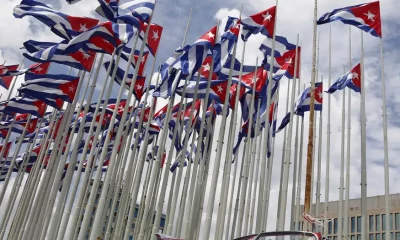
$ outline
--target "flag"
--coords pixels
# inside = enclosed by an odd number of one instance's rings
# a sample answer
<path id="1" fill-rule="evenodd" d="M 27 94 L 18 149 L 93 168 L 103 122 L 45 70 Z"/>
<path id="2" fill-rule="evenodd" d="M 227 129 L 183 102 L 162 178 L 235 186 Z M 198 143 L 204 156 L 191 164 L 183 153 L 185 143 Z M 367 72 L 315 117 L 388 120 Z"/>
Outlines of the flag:
<path id="1" fill-rule="evenodd" d="M 22 0 L 21 4 L 16 6 L 14 9 L 14 16 L 17 18 L 22 18 L 25 16 L 30 16 L 34 17 L 46 25 L 50 27 L 53 32 L 62 38 L 69 40 L 83 32 L 84 32 L 91 28 L 96 26 L 99 22 L 99 20 L 91 18 L 70 16 L 60 12 L 54 10 L 48 6 L 40 2 L 32 0 Z"/>
<path id="2" fill-rule="evenodd" d="M 11 73 L 17 72 L 17 70 L 19 67 L 19 65 L 12 65 L 10 66 L 0 66 L 0 85 L 8 90 L 14 77 L 15 76 Z"/>
<path id="3" fill-rule="evenodd" d="M 85 51 L 81 49 L 71 53 L 68 53 L 64 50 L 67 48 L 67 44 L 63 43 L 58 43 L 40 42 L 29 40 L 24 43 L 24 46 L 28 52 L 32 54 L 23 53 L 24 57 L 32 61 L 37 62 L 43 63 L 50 62 L 54 62 L 65 65 L 82 70 L 87 71 L 91 71 L 93 63 L 95 59 L 95 53 L 91 51 Z"/>
<path id="4" fill-rule="evenodd" d="M 249 37 L 253 34 L 257 34 L 260 33 L 268 37 L 268 38 L 272 38 L 274 33 L 274 27 L 276 11 L 276 6 L 274 6 L 270 8 L 258 13 L 246 18 L 241 19 L 240 22 L 243 27 L 242 33 L 242 37 L 243 41 L 247 41 Z"/>
<path id="5" fill-rule="evenodd" d="M 61 99 L 68 102 L 72 102 L 75 96 L 79 81 L 79 77 L 76 77 L 68 75 L 52 75 L 48 74 L 44 75 L 38 75 L 27 73 L 25 76 L 26 85 L 25 83 L 19 90 L 19 92 L 41 100 L 46 101 L 46 99 Z"/>
<path id="6" fill-rule="evenodd" d="M 364 31 L 376 37 L 382 38 L 381 20 L 380 13 L 380 6 L 379 1 L 374 1 L 376 2 L 367 3 L 336 9 L 323 15 L 317 22 L 318 26 L 324 24 L 339 20 L 346 24 L 349 24 L 359 28 Z"/>
<path id="7" fill-rule="evenodd" d="M 293 113 L 297 115 L 304 116 L 304 112 L 310 111 L 310 96 L 311 87 L 309 87 L 299 96 L 294 107 L 294 109 Z M 315 83 L 315 88 L 314 92 L 315 96 L 315 101 L 314 103 L 315 111 L 322 111 L 323 93 L 323 86 L 322 82 L 318 82 L 320 83 Z M 286 125 L 290 122 L 291 118 L 290 112 L 285 116 L 276 132 L 277 133 L 284 129 Z"/>
<path id="8" fill-rule="evenodd" d="M 254 73 L 255 69 L 256 71 L 257 66 L 245 65 L 242 64 L 239 60 L 235 58 L 230 54 L 229 54 L 228 58 L 227 58 L 225 63 L 222 67 L 221 70 L 218 75 L 218 79 L 228 79 L 230 70 L 231 62 L 231 61 L 233 58 L 235 62 L 234 63 L 232 71 L 232 76 L 238 78 L 240 75 L 240 70 L 242 66 L 242 75 L 245 75 L 250 73 Z M 261 68 L 259 65 L 258 68 Z M 215 75 L 217 74 L 215 73 L 214 73 Z M 217 78 L 212 78 L 215 79 Z"/>
<path id="9" fill-rule="evenodd" d="M 149 50 L 154 57 L 157 52 L 161 38 L 163 30 L 163 27 L 159 25 L 152 23 L 150 25 L 149 34 L 147 38 L 146 46 Z M 142 40 L 144 39 L 143 32 L 146 28 L 147 30 L 147 23 L 144 23 L 142 29 L 142 31 L 139 36 Z"/>
<path id="10" fill-rule="evenodd" d="M 360 64 L 358 64 L 350 71 L 344 75 L 339 78 L 326 92 L 330 94 L 331 94 L 338 90 L 343 90 L 346 86 L 352 89 L 356 92 L 361 92 L 361 69 Z"/>
<path id="11" fill-rule="evenodd" d="M 50 62 L 46 62 L 42 63 L 38 63 L 34 64 L 29 67 L 30 68 L 29 72 L 30 72 L 37 75 L 46 74 L 48 71 L 50 66 Z"/>
<path id="12" fill-rule="evenodd" d="M 6 158 L 8 156 L 10 149 L 12 145 L 12 142 L 7 143 L 4 147 L 4 143 L 3 145 L 0 145 L 0 153 L 5 146 L 5 152 L 4 150 L 3 158 Z"/>
<path id="13" fill-rule="evenodd" d="M 152 15 L 155 5 L 155 0 L 132 0 L 120 5 L 121 9 L 129 11 L 133 16 L 137 17 L 142 21 L 147 23 Z"/>
<path id="14" fill-rule="evenodd" d="M 17 97 L 13 98 L 8 101 L 0 102 L 0 111 L 7 114 L 19 113 L 24 114 L 24 113 L 31 114 L 40 118 L 44 115 L 47 107 L 46 103 L 44 101 L 24 96 L 20 97 Z"/>
<path id="15" fill-rule="evenodd" d="M 96 11 L 100 16 L 109 20 L 113 20 L 114 18 L 118 16 L 118 8 L 119 0 L 98 0 L 98 1 L 100 4 L 100 6 L 96 8 L 95 12 Z"/>
<path id="16" fill-rule="evenodd" d="M 214 67 L 214 72 L 218 74 L 227 61 L 230 55 L 235 43 L 237 42 L 240 28 L 239 22 L 238 22 L 232 26 L 226 31 L 225 31 L 221 37 L 221 40 L 217 43 L 216 43 L 213 51 Z"/>

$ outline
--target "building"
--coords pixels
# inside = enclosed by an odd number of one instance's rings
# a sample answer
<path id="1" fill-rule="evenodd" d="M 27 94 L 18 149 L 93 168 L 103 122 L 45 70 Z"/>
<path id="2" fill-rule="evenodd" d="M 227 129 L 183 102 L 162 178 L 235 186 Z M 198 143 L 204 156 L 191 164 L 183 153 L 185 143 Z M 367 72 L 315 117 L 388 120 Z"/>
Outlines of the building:
<path id="1" fill-rule="evenodd" d="M 390 218 L 390 222 L 386 224 L 385 206 L 385 196 L 380 196 L 368 197 L 367 201 L 368 217 L 367 221 L 368 229 L 368 240 L 388 240 L 385 233 L 386 225 L 390 224 L 391 235 L 390 240 L 400 240 L 400 194 L 393 194 L 389 196 L 391 201 Z M 348 224 L 349 236 L 349 240 L 361 240 L 361 202 L 359 198 L 357 199 L 350 199 L 349 204 L 348 215 L 349 219 Z M 339 201 L 333 201 L 328 203 L 328 220 L 329 218 L 327 233 L 329 234 L 324 233 L 325 236 L 332 240 L 337 240 L 338 228 L 339 206 Z M 300 227 L 304 227 L 304 219 L 300 218 L 296 224 L 300 231 Z M 323 219 L 325 208 L 322 202 L 320 206 L 321 211 L 321 215 L 316 217 Z M 316 204 L 313 204 L 311 210 L 315 209 Z M 302 213 L 303 204 L 300 208 Z"/>

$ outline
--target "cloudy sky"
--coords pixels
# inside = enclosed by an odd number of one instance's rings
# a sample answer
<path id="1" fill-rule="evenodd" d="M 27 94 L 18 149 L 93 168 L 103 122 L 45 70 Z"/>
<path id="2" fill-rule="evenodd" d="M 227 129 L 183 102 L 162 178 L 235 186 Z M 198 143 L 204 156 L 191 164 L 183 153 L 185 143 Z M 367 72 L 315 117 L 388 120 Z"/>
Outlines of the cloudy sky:
<path id="1" fill-rule="evenodd" d="M 189 26 L 186 44 L 191 43 L 229 15 L 238 16 L 239 10 L 243 5 L 243 15 L 247 16 L 273 6 L 276 2 L 272 0 L 206 0 L 200 1 L 178 0 L 159 0 L 155 11 L 154 22 L 164 27 L 157 64 L 165 60 L 182 43 L 190 9 L 192 7 L 192 18 Z M 397 40 L 400 34 L 400 17 L 397 12 L 400 7 L 399 0 L 381 0 L 381 14 L 383 25 L 383 45 L 387 102 L 390 178 L 390 193 L 400 192 L 400 167 L 400 159 L 396 159 L 400 152 L 400 107 L 400 96 L 397 92 L 400 87 L 400 70 L 398 66 L 400 51 Z M 382 128 L 382 95 L 379 39 L 364 33 L 366 97 L 367 140 L 368 196 L 384 195 L 383 133 Z M 294 44 L 299 33 L 302 51 L 301 86 L 309 84 L 311 72 L 313 13 L 314 1 L 310 0 L 279 1 L 276 33 L 285 37 Z M 0 43 L 0 62 L 5 61 L 9 64 L 21 63 L 22 59 L 20 47 L 24 41 L 31 39 L 42 41 L 59 41 L 58 37 L 53 34 L 41 23 L 31 18 L 15 19 L 12 14 L 13 8 L 19 1 L 2 0 L 0 11 L 0 28 L 2 32 Z M 342 127 L 341 123 L 342 93 L 338 92 L 331 97 L 331 133 L 330 200 L 338 200 L 339 192 L 341 144 L 340 143 Z M 360 197 L 360 107 L 359 95 L 353 92 L 351 106 L 351 131 L 350 198 Z M 349 27 L 339 22 L 331 23 L 332 31 L 332 82 L 349 69 Z M 283 132 L 277 136 L 275 146 L 275 155 L 268 230 L 275 229 L 276 209 L 279 187 L 279 177 L 281 164 Z M 70 6 L 63 0 L 41 0 L 45 3 L 68 14 L 78 16 L 98 17 L 94 11 L 98 1 L 92 0 L 85 0 Z M 323 74 L 324 88 L 328 87 L 329 59 L 329 24 L 318 27 L 320 35 L 320 47 L 319 78 Z M 319 3 L 318 16 L 337 8 L 362 3 L 357 0 L 339 0 L 335 1 L 321 0 Z M 261 56 L 258 47 L 264 37 L 256 36 L 248 41 L 244 64 L 254 64 L 257 56 Z M 360 39 L 361 31 L 353 27 L 351 33 L 352 64 L 356 65 L 360 60 L 361 52 Z M 325 199 L 324 190 L 325 179 L 327 104 L 323 110 L 322 185 L 321 199 Z M 283 79 L 280 94 L 279 121 L 284 116 L 287 91 L 287 79 Z M 307 139 L 308 121 L 308 113 L 304 119 L 306 128 L 304 139 Z M 239 43 L 237 52 L 240 54 L 243 45 Z M 217 187 L 217 198 L 219 197 L 220 183 Z M 289 199 L 291 199 L 291 184 L 289 184 Z M 326 93 L 323 100 L 327 103 Z M 215 207 L 219 204 L 216 199 Z"/>

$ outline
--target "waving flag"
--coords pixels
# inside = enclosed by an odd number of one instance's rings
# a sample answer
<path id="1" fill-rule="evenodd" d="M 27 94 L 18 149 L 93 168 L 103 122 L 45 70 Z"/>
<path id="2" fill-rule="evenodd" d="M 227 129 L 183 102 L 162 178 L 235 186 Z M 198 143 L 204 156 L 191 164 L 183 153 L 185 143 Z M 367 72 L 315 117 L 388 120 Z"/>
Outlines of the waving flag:
<path id="1" fill-rule="evenodd" d="M 318 25 L 324 24 L 339 20 L 346 24 L 349 24 L 359 28 L 364 31 L 376 37 L 382 37 L 381 23 L 380 12 L 380 7 L 379 0 L 375 2 L 367 3 L 336 9 L 323 15 L 317 22 Z"/>
<path id="2" fill-rule="evenodd" d="M 41 100 L 35 99 L 24 96 L 22 97 L 16 97 L 9 100 L 11 101 L 5 102 L 1 102 L 0 105 L 0 110 L 1 112 L 9 114 L 18 113 L 25 114 L 23 113 L 31 114 L 38 117 L 43 117 L 46 111 L 47 106 L 45 102 Z"/>
<path id="3" fill-rule="evenodd" d="M 8 90 L 14 77 L 13 74 L 15 71 L 16 73 L 19 66 L 20 65 L 13 65 L 9 66 L 0 66 L 0 85 L 7 89 Z"/>
<path id="4" fill-rule="evenodd" d="M 31 69 L 28 71 L 34 74 L 39 75 L 46 74 L 48 71 L 50 66 L 50 62 L 45 62 L 43 63 L 38 63 L 34 64 L 29 67 Z"/>
<path id="5" fill-rule="evenodd" d="M 68 102 L 72 102 L 75 96 L 79 80 L 79 77 L 77 77 L 66 75 L 52 75 L 48 74 L 44 75 L 38 75 L 27 73 L 25 77 L 26 84 L 22 86 L 18 91 L 41 100 L 45 101 L 46 98 L 53 99 L 61 99 Z"/>
<path id="6" fill-rule="evenodd" d="M 5 157 L 8 156 L 10 149 L 12 145 L 12 142 L 10 142 L 8 143 L 4 146 L 5 145 L 0 145 L 0 153 L 4 147 L 5 147 L 6 148 L 3 156 Z"/>
<path id="7" fill-rule="evenodd" d="M 163 27 L 159 25 L 152 23 L 150 26 L 149 33 L 146 44 L 147 47 L 154 57 L 157 52 L 163 31 Z M 143 37 L 144 39 L 143 33 L 147 27 L 147 23 L 144 23 L 143 25 L 141 34 L 139 36 L 143 41 Z"/>
<path id="8" fill-rule="evenodd" d="M 62 64 L 86 71 L 91 71 L 93 63 L 95 59 L 95 53 L 91 51 L 85 51 L 81 49 L 75 52 L 67 54 L 65 50 L 68 44 L 60 43 L 37 42 L 30 40 L 26 42 L 24 44 L 25 48 L 32 54 L 24 53 L 22 54 L 31 61 L 44 63 L 47 62 L 54 62 Z"/>
<path id="9" fill-rule="evenodd" d="M 230 27 L 221 37 L 221 38 L 220 42 L 216 43 L 213 51 L 214 67 L 214 72 L 218 74 L 226 63 L 227 62 L 235 43 L 237 42 L 240 28 L 239 22 L 237 22 L 237 23 Z"/>
<path id="10" fill-rule="evenodd" d="M 304 116 L 304 112 L 310 111 L 310 94 L 311 88 L 309 87 L 301 94 L 296 102 L 293 113 L 297 115 Z M 323 93 L 323 85 L 320 81 L 319 83 L 315 83 L 315 88 L 314 92 L 315 96 L 315 101 L 314 103 L 315 111 L 322 111 Z M 289 123 L 291 119 L 290 112 L 285 116 L 276 132 L 280 132 Z"/>
<path id="11" fill-rule="evenodd" d="M 295 61 L 297 57 L 298 63 L 296 77 L 297 78 L 299 78 L 300 70 L 300 56 L 301 50 L 302 49 L 298 48 L 298 56 L 295 55 L 297 55 L 295 49 L 294 51 L 290 51 L 290 54 L 280 58 L 276 58 L 276 60 L 281 65 L 280 69 L 274 73 L 273 78 L 275 81 L 279 81 L 283 76 L 285 76 L 290 79 L 294 79 L 295 65 Z"/>
<path id="12" fill-rule="evenodd" d="M 12 126 L 11 131 L 15 133 L 22 134 L 25 128 L 26 128 L 26 134 L 31 134 L 35 132 L 38 121 L 38 118 L 31 118 L 28 125 L 27 117 L 28 118 L 27 114 L 22 114 L 16 117 L 22 118 L 21 117 L 21 115 L 26 119 L 24 119 L 16 120 Z M 1 123 L 0 126 L 0 128 L 7 129 L 9 129 L 9 126 L 7 124 Z"/>
<path id="13" fill-rule="evenodd" d="M 221 70 L 218 75 L 218 78 L 222 80 L 224 79 L 228 79 L 230 70 L 231 63 L 231 59 L 233 59 L 233 56 L 230 53 L 225 63 L 222 67 Z M 234 59 L 235 60 L 234 65 L 232 71 L 232 76 L 236 77 L 237 79 L 240 75 L 240 71 L 242 63 L 237 59 L 235 57 Z M 257 67 L 256 66 L 244 65 L 243 64 L 242 71 L 242 75 L 245 75 L 250 73 L 254 73 Z M 257 68 L 261 68 L 260 66 Z"/>
<path id="14" fill-rule="evenodd" d="M 133 0 L 131 1 L 130 1 L 120 5 L 121 9 L 130 11 L 133 16 L 137 17 L 143 21 L 144 22 L 148 22 L 153 12 L 155 5 L 155 0 Z"/>
<path id="15" fill-rule="evenodd" d="M 14 16 L 17 18 L 22 18 L 25 16 L 32 16 L 40 21 L 50 27 L 53 32 L 64 39 L 69 40 L 83 32 L 95 26 L 99 23 L 99 20 L 91 18 L 70 16 L 60 12 L 54 10 L 43 3 L 32 0 L 23 0 L 20 5 L 17 5 L 14 9 Z"/>
<path id="16" fill-rule="evenodd" d="M 241 24 L 243 25 L 242 36 L 243 41 L 247 41 L 249 37 L 253 34 L 257 34 L 260 33 L 272 39 L 274 31 L 274 26 L 276 11 L 276 6 L 274 6 L 270 8 L 246 18 L 241 19 Z"/>
<path id="17" fill-rule="evenodd" d="M 113 20 L 114 18 L 118 16 L 118 8 L 119 0 L 99 0 L 97 1 L 101 4 L 100 5 L 95 11 L 101 16 L 109 20 Z"/>
<path id="18" fill-rule="evenodd" d="M 349 72 L 339 78 L 326 92 L 330 94 L 334 93 L 338 90 L 343 90 L 346 86 L 352 89 L 356 92 L 361 92 L 361 69 L 360 64 L 358 64 Z"/>

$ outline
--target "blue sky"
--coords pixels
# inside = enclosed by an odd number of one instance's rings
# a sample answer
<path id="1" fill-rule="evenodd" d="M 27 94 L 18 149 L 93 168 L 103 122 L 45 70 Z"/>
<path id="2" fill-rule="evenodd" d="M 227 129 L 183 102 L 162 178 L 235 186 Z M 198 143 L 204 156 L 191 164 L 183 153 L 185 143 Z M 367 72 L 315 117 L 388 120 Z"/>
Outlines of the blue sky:
<path id="1" fill-rule="evenodd" d="M 159 0 L 155 11 L 154 22 L 164 27 L 157 64 L 165 61 L 182 42 L 190 8 L 193 10 L 186 43 L 190 44 L 228 15 L 237 15 L 243 3 L 243 15 L 247 16 L 273 6 L 276 1 L 268 0 L 205 0 L 201 1 L 187 0 Z M 397 91 L 400 87 L 400 70 L 398 66 L 400 51 L 398 44 L 400 21 L 397 11 L 400 7 L 399 0 L 387 0 L 381 2 L 381 14 L 383 25 L 385 70 L 388 110 L 388 127 L 391 193 L 400 192 L 400 185 L 395 183 L 400 182 L 400 161 L 397 157 L 400 153 L 400 107 L 400 96 Z M 383 175 L 383 160 L 381 92 L 381 78 L 379 52 L 379 39 L 364 33 L 367 112 L 367 129 L 368 187 L 368 196 L 384 194 Z M 19 63 L 22 57 L 20 48 L 23 42 L 30 38 L 45 41 L 57 41 L 58 38 L 39 22 L 31 18 L 13 19 L 12 10 L 20 1 L 4 1 L 0 10 L 0 29 L 2 29 L 2 38 L 0 42 L 0 62 L 6 60 L 9 64 Z M 302 44 L 302 83 L 308 84 L 311 74 L 311 65 L 313 4 L 312 0 L 279 1 L 278 14 L 277 33 L 286 37 L 294 44 L 298 33 Z M 342 93 L 336 93 L 332 96 L 331 121 L 331 188 L 330 200 L 337 200 L 339 183 L 341 120 L 341 103 Z M 352 92 L 351 135 L 351 181 L 350 194 L 351 198 L 360 196 L 360 157 L 359 96 Z M 339 22 L 331 23 L 332 31 L 332 82 L 342 74 L 345 68 L 348 72 L 348 49 L 349 27 Z M 71 15 L 97 16 L 93 11 L 97 4 L 96 0 L 85 0 L 70 6 L 62 0 L 41 1 L 50 4 L 55 8 Z M 273 210 L 276 202 L 279 186 L 279 174 L 283 137 L 283 133 L 276 137 L 276 153 L 274 165 L 270 212 L 271 230 L 275 227 L 276 214 Z M 329 24 L 318 28 L 320 35 L 320 52 L 319 75 L 324 75 L 324 85 L 327 89 L 328 69 L 328 56 Z M 320 0 L 318 15 L 337 8 L 362 3 L 357 0 L 340 0 L 336 1 Z M 254 64 L 257 56 L 261 56 L 257 48 L 264 37 L 256 36 L 249 40 L 246 51 L 245 64 Z M 359 62 L 361 53 L 360 42 L 360 30 L 353 27 L 351 31 L 352 35 L 352 61 L 353 65 Z M 278 122 L 285 114 L 287 80 L 281 86 L 279 115 Z M 327 111 L 323 111 L 323 123 L 322 172 L 325 173 L 326 129 Z M 242 48 L 242 43 L 238 44 L 238 58 Z M 308 127 L 308 113 L 304 124 Z M 150 60 L 147 65 L 149 70 L 151 64 Z M 220 188 L 218 183 L 217 197 Z M 322 186 L 322 200 L 324 191 Z"/>

